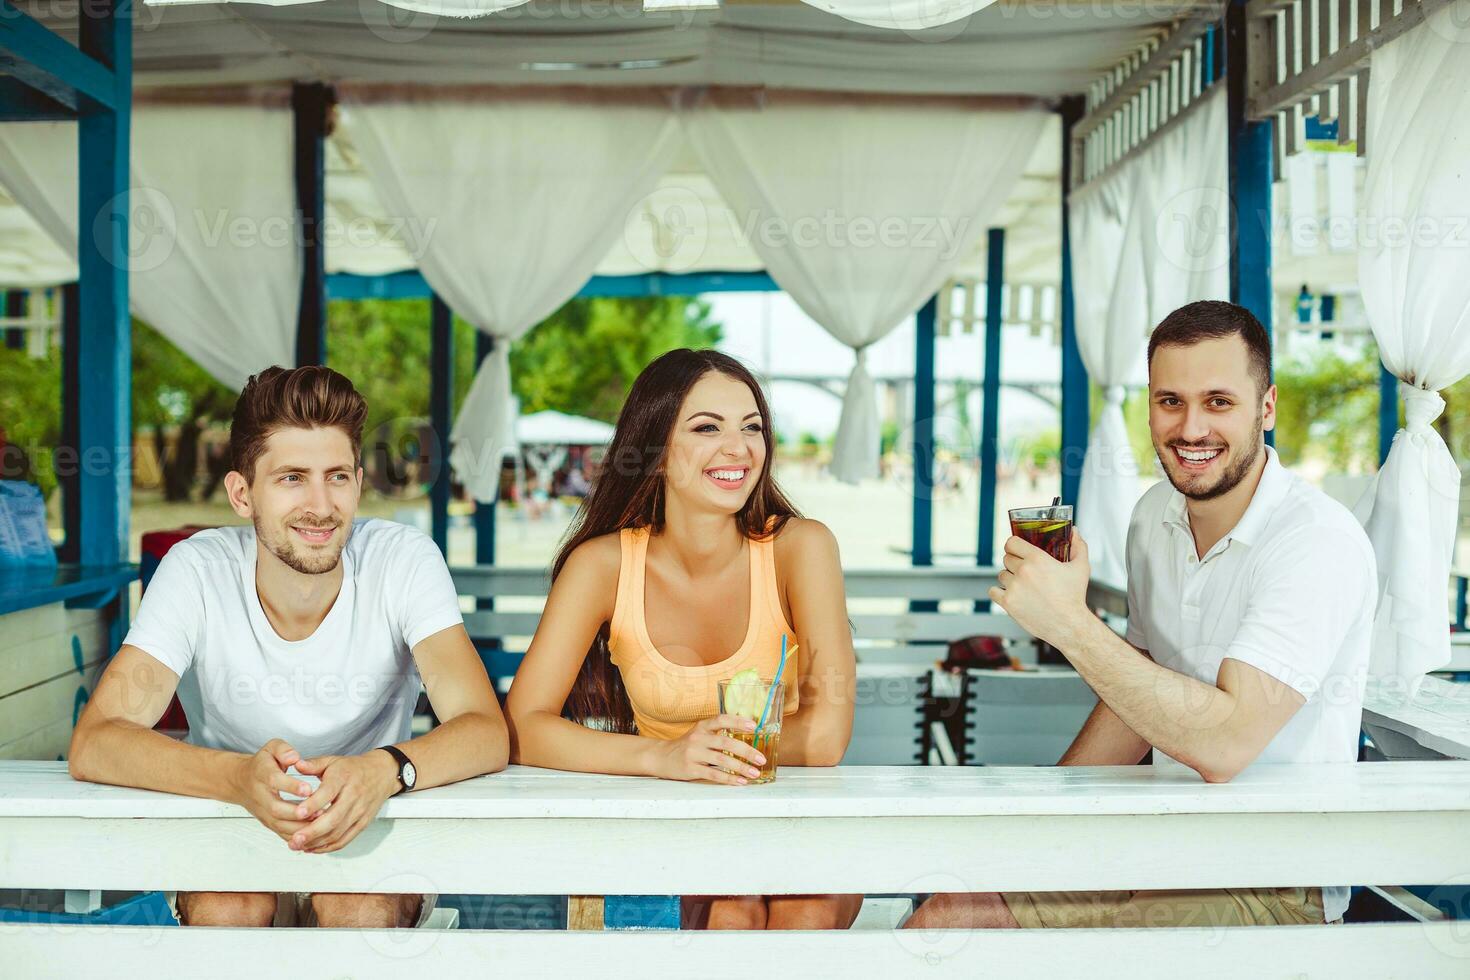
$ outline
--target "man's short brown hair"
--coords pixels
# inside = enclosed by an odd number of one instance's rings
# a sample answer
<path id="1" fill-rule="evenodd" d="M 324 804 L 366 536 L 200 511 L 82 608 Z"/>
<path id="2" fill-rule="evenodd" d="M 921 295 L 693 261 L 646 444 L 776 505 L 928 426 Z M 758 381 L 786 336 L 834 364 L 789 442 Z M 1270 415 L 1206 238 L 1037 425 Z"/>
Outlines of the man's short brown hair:
<path id="1" fill-rule="evenodd" d="M 1271 343 L 1269 335 L 1258 319 L 1246 308 L 1229 302 L 1208 300 L 1190 303 L 1170 313 L 1154 330 L 1148 340 L 1147 359 L 1150 366 L 1155 352 L 1161 346 L 1188 347 L 1207 340 L 1238 336 L 1247 348 L 1250 374 L 1256 383 L 1259 395 L 1264 395 L 1271 383 Z"/>
<path id="2" fill-rule="evenodd" d="M 251 377 L 237 400 L 232 417 L 229 448 L 232 468 L 252 482 L 255 464 L 263 453 L 269 436 L 281 428 L 339 428 L 351 441 L 354 460 L 358 458 L 368 405 L 347 377 L 324 366 L 311 365 L 290 369 L 273 366 Z"/>

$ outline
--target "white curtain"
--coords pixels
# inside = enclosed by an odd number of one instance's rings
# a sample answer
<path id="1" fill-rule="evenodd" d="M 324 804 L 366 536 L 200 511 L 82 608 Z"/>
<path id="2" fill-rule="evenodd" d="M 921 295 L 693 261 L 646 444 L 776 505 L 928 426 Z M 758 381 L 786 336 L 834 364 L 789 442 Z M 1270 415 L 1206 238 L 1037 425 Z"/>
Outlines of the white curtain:
<path id="1" fill-rule="evenodd" d="M 677 146 L 675 117 L 666 96 L 652 91 L 576 93 L 509 91 L 493 97 L 382 100 L 344 87 L 342 122 L 387 212 L 413 230 L 411 247 L 427 282 L 457 313 L 497 340 L 494 352 L 481 366 L 451 431 L 451 466 L 477 501 L 495 500 L 502 457 L 516 447 L 508 352 L 510 343 L 576 295 L 623 230 L 626 215 L 653 190 Z"/>
<path id="2" fill-rule="evenodd" d="M 1464 21 L 1466 3 L 1433 13 L 1426 23 L 1372 53 L 1366 136 L 1368 152 L 1359 276 L 1363 300 L 1385 366 L 1402 381 L 1407 426 L 1397 433 L 1387 460 L 1357 508 L 1376 551 L 1380 593 L 1370 671 L 1376 677 L 1396 677 L 1415 687 L 1425 673 L 1448 662 L 1450 654 L 1446 622 L 1446 588 L 1456 539 L 1460 470 L 1433 424 L 1445 406 L 1438 392 L 1470 373 L 1470 260 L 1460 225 L 1470 212 L 1470 57 L 1470 28 Z"/>
<path id="3" fill-rule="evenodd" d="M 991 5 L 996 0 L 803 0 L 803 2 L 848 20 L 876 27 L 912 32 L 940 26 L 965 18 Z"/>
<path id="4" fill-rule="evenodd" d="M 1126 537 L 1131 510 L 1137 496 L 1139 474 L 1122 411 L 1126 384 L 1135 377 L 1149 326 L 1141 247 L 1137 241 L 1143 212 L 1133 204 L 1138 171 L 1114 173 L 1073 195 L 1069 203 L 1078 349 L 1091 380 L 1104 389 L 1104 404 L 1088 441 L 1079 490 L 1076 516 L 1078 528 L 1088 542 L 1094 577 L 1117 585 L 1126 581 Z"/>
<path id="5" fill-rule="evenodd" d="M 1093 382 L 1103 389 L 1103 407 L 1088 442 L 1077 502 L 1077 527 L 1087 539 L 1095 577 L 1120 585 L 1126 581 L 1126 539 L 1131 513 L 1139 495 L 1140 475 L 1122 410 L 1127 384 L 1141 376 L 1146 339 L 1153 326 L 1178 307 L 1199 299 L 1228 299 L 1228 214 L 1226 102 L 1222 85 L 1217 87 L 1137 156 L 1077 191 L 1070 199 L 1071 235 L 1079 352 Z"/>
<path id="6" fill-rule="evenodd" d="M 702 162 L 774 280 L 818 323 L 855 352 L 835 440 L 832 473 L 849 484 L 878 474 L 880 438 L 876 392 L 864 350 L 915 312 L 943 283 L 1005 201 L 1031 155 L 1047 112 L 1025 102 L 1002 106 L 977 100 L 932 100 L 826 96 L 805 93 L 715 89 L 684 107 L 685 127 Z"/>
<path id="7" fill-rule="evenodd" d="M 129 244 L 129 281 L 131 310 L 223 383 L 239 390 L 251 374 L 274 364 L 293 364 L 302 267 L 296 231 L 291 115 L 284 107 L 216 106 L 140 106 L 133 112 Z M 0 124 L 0 182 L 74 262 L 77 254 L 77 130 L 71 122 Z M 95 234 L 90 220 L 80 233 Z"/>

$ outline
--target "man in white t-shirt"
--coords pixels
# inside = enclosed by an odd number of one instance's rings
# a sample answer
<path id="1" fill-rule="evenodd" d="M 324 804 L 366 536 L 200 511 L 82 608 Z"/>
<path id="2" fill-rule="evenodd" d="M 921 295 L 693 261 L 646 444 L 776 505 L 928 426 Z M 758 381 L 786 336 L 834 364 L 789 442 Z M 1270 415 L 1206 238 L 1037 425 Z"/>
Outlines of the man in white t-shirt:
<path id="1" fill-rule="evenodd" d="M 233 468 L 224 481 L 233 510 L 251 524 L 201 532 L 171 548 L 150 583 L 135 622 L 101 679 L 72 736 L 69 767 L 74 778 L 224 800 L 241 805 L 293 850 L 320 855 L 343 849 L 373 820 L 385 800 L 400 792 L 448 783 L 504 768 L 508 755 L 508 730 L 482 663 L 463 626 L 456 591 L 438 547 L 418 530 L 381 520 L 354 520 L 361 489 L 360 446 L 367 405 L 348 379 L 324 366 L 270 369 L 250 378 L 235 407 L 230 440 Z M 177 895 L 179 919 L 187 925 L 307 924 L 387 927 L 418 924 L 432 907 L 432 897 L 418 894 L 295 894 L 192 892 Z M 177 691 L 190 724 L 184 743 L 152 730 Z M 411 722 L 421 683 L 441 724 L 426 735 L 411 738 Z M 319 778 L 315 788 L 299 775 Z"/>
<path id="2" fill-rule="evenodd" d="M 1253 763 L 1355 763 L 1377 583 L 1369 539 L 1348 510 L 1285 469 L 1262 435 L 1275 424 L 1277 390 L 1270 382 L 1270 339 L 1252 313 L 1226 302 L 1194 302 L 1172 313 L 1153 331 L 1148 348 L 1151 437 L 1167 479 L 1146 492 L 1135 508 L 1127 540 L 1129 627 L 1125 641 L 1089 612 L 1084 599 L 1090 573 L 1086 543 L 1074 532 L 1071 561 L 1063 563 L 1014 536 L 1006 544 L 1005 566 L 989 596 L 1029 631 L 1062 651 L 1100 700 L 1060 765 L 1133 765 L 1152 750 L 1154 766 L 1195 772 L 1211 783 L 1228 781 Z M 1299 888 L 1071 893 L 956 894 L 934 896 L 910 921 L 911 927 L 1079 927 L 1322 923 L 1339 920 L 1347 904 L 1347 888 Z"/>

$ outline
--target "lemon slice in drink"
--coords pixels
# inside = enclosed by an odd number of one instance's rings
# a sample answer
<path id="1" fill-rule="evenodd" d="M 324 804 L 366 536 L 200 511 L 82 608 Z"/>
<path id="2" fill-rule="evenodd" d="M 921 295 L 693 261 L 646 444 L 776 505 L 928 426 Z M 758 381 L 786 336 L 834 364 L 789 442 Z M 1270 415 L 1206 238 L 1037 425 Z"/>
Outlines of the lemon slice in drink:
<path id="1" fill-rule="evenodd" d="M 746 669 L 733 674 L 726 685 L 725 709 L 726 713 L 749 718 L 758 722 L 764 706 L 765 687 L 756 669 Z"/>

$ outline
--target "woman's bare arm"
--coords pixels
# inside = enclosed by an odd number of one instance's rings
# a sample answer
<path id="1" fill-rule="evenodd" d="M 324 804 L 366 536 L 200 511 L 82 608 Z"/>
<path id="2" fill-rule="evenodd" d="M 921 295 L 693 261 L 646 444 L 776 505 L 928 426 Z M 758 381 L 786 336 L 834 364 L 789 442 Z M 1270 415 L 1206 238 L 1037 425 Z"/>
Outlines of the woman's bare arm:
<path id="1" fill-rule="evenodd" d="M 751 720 L 722 715 L 698 723 L 681 738 L 670 741 L 634 735 L 597 731 L 563 718 L 562 709 L 594 637 L 612 615 L 621 555 L 616 534 L 583 543 L 570 557 L 554 583 L 534 639 L 518 671 L 506 705 L 511 737 L 511 759 L 518 763 L 556 769 L 624 775 L 644 775 L 681 780 L 697 779 L 725 783 L 742 783 L 756 775 L 754 767 L 739 768 L 723 751 L 733 752 L 758 765 L 754 749 L 721 733 L 727 729 L 755 729 Z"/>
<path id="2" fill-rule="evenodd" d="M 825 525 L 813 520 L 793 520 L 784 528 L 776 543 L 776 556 L 800 649 L 800 709 L 783 724 L 779 762 L 786 765 L 831 766 L 839 763 L 851 738 L 855 696 L 856 670 L 841 564 L 836 539 Z"/>
<path id="3" fill-rule="evenodd" d="M 637 736 L 595 731 L 562 717 L 562 710 L 593 639 L 612 614 L 619 568 L 619 546 L 616 534 L 586 542 L 572 553 L 553 585 L 533 639 L 515 677 L 506 705 L 511 738 L 511 760 L 517 763 L 564 770 L 629 775 L 652 775 L 648 755 L 651 740 Z"/>

